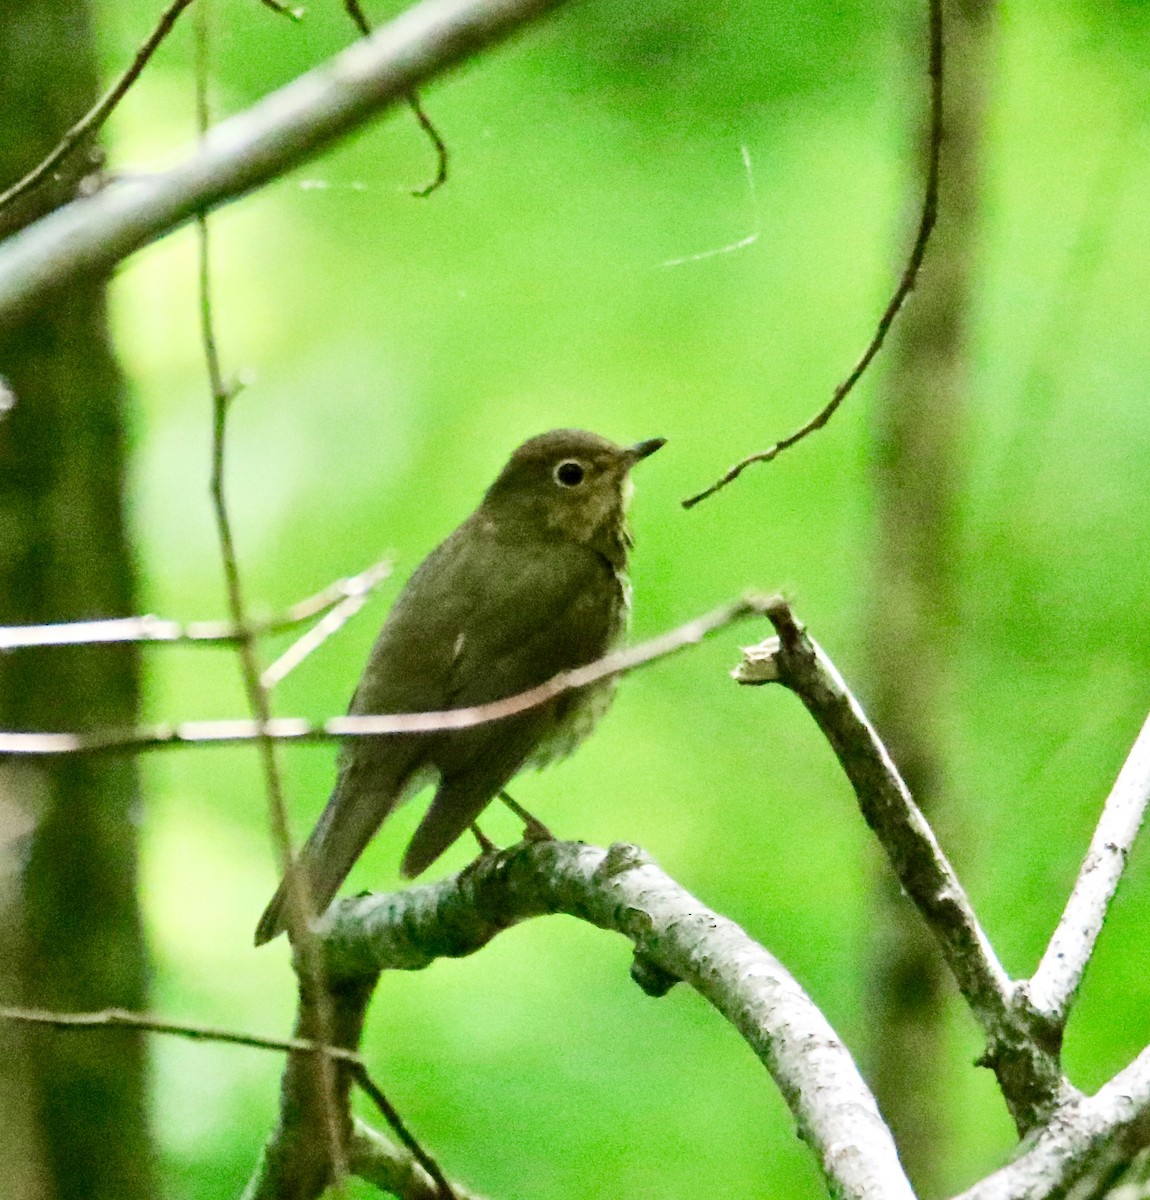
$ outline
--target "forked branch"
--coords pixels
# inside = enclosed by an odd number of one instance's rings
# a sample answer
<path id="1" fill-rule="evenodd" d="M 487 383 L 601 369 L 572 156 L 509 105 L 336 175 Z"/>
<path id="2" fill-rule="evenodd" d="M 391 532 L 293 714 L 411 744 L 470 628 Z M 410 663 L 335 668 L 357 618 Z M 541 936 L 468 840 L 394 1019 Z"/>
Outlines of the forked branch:
<path id="1" fill-rule="evenodd" d="M 140 616 L 38 625 L 0 626 L 0 651 L 37 647 L 118 643 L 149 643 L 219 645 L 232 645 L 242 636 L 231 621 L 196 621 L 184 623 L 145 614 Z M 362 607 L 376 587 L 391 574 L 392 562 L 385 558 L 355 576 L 338 580 L 273 617 L 250 620 L 248 630 L 250 636 L 261 637 L 283 632 L 334 611 L 340 611 L 343 623 Z"/>
<path id="2" fill-rule="evenodd" d="M 529 918 L 562 912 L 627 937 L 635 948 L 632 976 L 651 995 L 662 995 L 678 980 L 694 988 L 737 1028 L 772 1076 L 794 1114 L 800 1135 L 815 1154 L 833 1194 L 853 1200 L 913 1200 L 890 1134 L 847 1049 L 815 1005 L 781 963 L 732 922 L 702 905 L 633 846 L 619 844 L 607 850 L 575 843 L 533 841 L 483 858 L 455 877 L 391 894 L 356 897 L 334 905 L 318 928 L 326 948 L 328 977 L 335 995 L 358 994 L 365 1009 L 380 971 L 422 969 L 440 957 L 459 957 L 476 952 L 504 930 Z M 284 1113 L 298 1111 L 285 1094 Z M 281 1127 L 276 1139 L 299 1134 Z"/>
<path id="3" fill-rule="evenodd" d="M 506 37 L 558 5 L 562 0 L 420 0 L 379 30 L 246 110 L 215 125 L 201 144 L 173 169 L 145 177 L 115 181 L 92 197 L 65 206 L 6 241 L 0 249 L 0 324 L 5 324 L 78 276 L 107 272 L 128 255 L 194 219 L 196 215 L 240 197 L 307 160 L 389 108 L 402 103 L 422 85 Z"/>
<path id="4" fill-rule="evenodd" d="M 983 1064 L 992 1067 L 1019 1131 L 1025 1132 L 1048 1120 L 1058 1107 L 1075 1097 L 1061 1070 L 1058 1043 L 1025 1003 L 999 961 L 954 870 L 908 790 L 886 748 L 832 662 L 803 629 L 784 600 L 771 604 L 767 613 L 779 637 L 750 650 L 734 677 L 745 684 L 780 682 L 799 697 L 830 744 L 853 787 L 862 814 L 878 838 L 902 886 L 936 938 L 962 994 L 988 1039 Z"/>

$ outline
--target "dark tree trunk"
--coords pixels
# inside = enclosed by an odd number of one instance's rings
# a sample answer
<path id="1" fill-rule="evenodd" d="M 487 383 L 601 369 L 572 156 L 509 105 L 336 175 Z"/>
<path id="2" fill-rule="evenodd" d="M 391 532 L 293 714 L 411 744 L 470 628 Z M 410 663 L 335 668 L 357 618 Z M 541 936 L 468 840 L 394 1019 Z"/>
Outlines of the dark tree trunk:
<path id="1" fill-rule="evenodd" d="M 875 486 L 877 521 L 873 597 L 867 641 L 871 661 L 869 710 L 910 788 L 952 854 L 959 827 L 948 782 L 951 653 L 956 634 L 958 494 L 962 479 L 971 298 L 977 266 L 982 202 L 982 137 L 993 25 L 991 0 L 945 0 L 946 86 L 939 219 L 917 289 L 896 328 L 877 417 Z M 894 1132 L 911 1179 L 923 1197 L 939 1194 L 950 1123 L 945 1079 L 946 977 L 940 953 L 884 865 L 877 888 L 872 957 L 873 1079 L 879 1102 Z M 914 67 L 925 77 L 921 31 L 916 28 Z M 925 102 L 918 160 L 925 167 L 927 131 Z"/>
<path id="2" fill-rule="evenodd" d="M 0 329 L 0 373 L 14 404 L 0 421 L 0 623 L 37 623 L 130 613 L 134 608 L 134 572 L 124 517 L 124 386 L 109 346 L 103 280 L 72 287 L 19 325 Z M 146 962 L 136 894 L 137 769 L 130 759 L 103 757 L 0 765 L 0 1000 L 62 1011 L 145 1006 Z M 131 1200 L 155 1195 L 146 1098 L 146 1046 L 136 1035 L 0 1028 L 1 1195 L 23 1197 Z M 0 184 L 7 186 L 34 165 L 96 97 L 95 51 L 90 12 L 80 0 L 7 0 L 0 9 Z M 81 647 L 11 653 L 0 659 L 0 726 L 15 729 L 60 729 L 132 724 L 138 715 L 138 666 L 135 651 L 122 647 Z M 69 198 L 97 165 L 94 148 L 81 146 L 47 186 L 0 217 L 0 237 Z"/>

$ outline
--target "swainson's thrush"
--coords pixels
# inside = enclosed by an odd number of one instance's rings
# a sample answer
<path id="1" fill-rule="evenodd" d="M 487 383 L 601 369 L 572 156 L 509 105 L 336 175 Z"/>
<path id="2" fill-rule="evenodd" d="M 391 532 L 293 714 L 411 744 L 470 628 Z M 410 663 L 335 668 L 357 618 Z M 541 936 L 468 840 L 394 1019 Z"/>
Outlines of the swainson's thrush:
<path id="1" fill-rule="evenodd" d="M 622 448 L 590 432 L 562 429 L 532 438 L 515 451 L 475 512 L 423 561 L 398 597 L 378 637 L 349 709 L 355 715 L 433 711 L 483 704 L 522 692 L 563 671 L 587 664 L 609 651 L 625 630 L 629 608 L 627 554 L 632 543 L 626 520 L 630 467 L 664 445 L 661 438 Z M 417 876 L 457 839 L 524 765 L 543 765 L 569 753 L 590 731 L 613 697 L 611 681 L 561 695 L 520 715 L 461 730 L 355 738 L 343 744 L 334 792 L 298 859 L 317 912 L 325 909 L 372 835 L 395 807 L 426 785 L 436 783 L 436 795 L 406 851 L 401 870 L 407 878 Z M 257 946 L 285 928 L 286 884 L 282 882 L 256 928 Z"/>

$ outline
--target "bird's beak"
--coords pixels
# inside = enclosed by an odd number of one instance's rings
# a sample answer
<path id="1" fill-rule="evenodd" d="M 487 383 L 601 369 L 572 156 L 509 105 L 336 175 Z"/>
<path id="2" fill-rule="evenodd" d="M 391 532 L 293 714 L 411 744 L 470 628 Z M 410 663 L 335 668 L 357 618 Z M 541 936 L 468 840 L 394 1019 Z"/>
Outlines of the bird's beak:
<path id="1" fill-rule="evenodd" d="M 653 454 L 665 444 L 666 438 L 653 438 L 635 444 L 626 448 L 625 452 L 631 465 Z"/>

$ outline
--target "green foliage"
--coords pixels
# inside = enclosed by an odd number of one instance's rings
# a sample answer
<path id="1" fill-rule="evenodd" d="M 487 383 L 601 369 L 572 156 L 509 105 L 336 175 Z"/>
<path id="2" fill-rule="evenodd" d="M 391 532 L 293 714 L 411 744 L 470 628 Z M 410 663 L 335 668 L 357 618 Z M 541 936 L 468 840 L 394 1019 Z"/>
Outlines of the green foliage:
<path id="1" fill-rule="evenodd" d="M 908 222 L 908 131 L 921 88 L 919 6 L 588 2 L 428 91 L 425 101 L 452 150 L 450 183 L 426 201 L 409 196 L 434 170 L 430 147 L 404 113 L 214 219 L 216 309 L 225 364 L 255 377 L 233 407 L 228 483 L 251 608 L 270 612 L 395 548 L 401 576 L 465 515 L 518 440 L 556 425 L 581 425 L 622 441 L 664 435 L 669 445 L 636 480 L 635 635 L 662 630 L 749 585 L 786 588 L 820 640 L 857 683 L 868 554 L 868 403 L 882 366 L 824 433 L 688 514 L 677 503 L 737 458 L 787 431 L 824 401 L 868 336 L 890 286 Z M 969 842 L 956 857 L 1009 969 L 1030 970 L 1058 914 L 1100 804 L 1146 710 L 1150 585 L 1140 552 L 1148 529 L 1145 294 L 1150 161 L 1139 82 L 1138 4 L 1112 25 L 1070 0 L 1004 11 L 991 110 L 987 215 L 970 414 L 959 683 L 953 744 Z M 475 958 L 382 983 L 365 1047 L 387 1091 L 447 1167 L 494 1196 L 822 1195 L 817 1174 L 771 1084 L 732 1031 L 681 988 L 656 1003 L 628 983 L 625 947 L 571 921 L 518 929 Z M 572 761 L 518 783 L 515 795 L 566 837 L 638 841 L 674 876 L 742 924 L 787 962 L 859 1055 L 883 1032 L 866 1019 L 862 965 L 872 847 L 830 753 L 788 695 L 736 690 L 725 673 L 760 629 L 748 628 L 627 681 L 610 718 Z M 174 1015 L 284 1033 L 294 994 L 283 946 L 251 951 L 251 929 L 275 882 L 259 773 L 248 751 L 156 755 L 147 762 L 146 897 L 156 955 L 156 1007 Z M 197 338 L 191 235 L 183 232 L 127 264 L 113 290 L 117 334 L 138 398 L 134 519 L 145 557 L 149 610 L 190 618 L 219 615 L 223 604 L 206 491 L 209 403 Z M 171 1198 L 235 1197 L 272 1118 L 279 1064 L 265 1054 L 156 1040 L 156 1078 Z M 1140 851 L 1090 973 L 1066 1046 L 1075 1081 L 1096 1085 L 1146 1041 L 1145 929 L 1150 883 Z M 216 9 L 216 109 L 235 111 L 351 40 L 339 3 L 318 5 L 296 26 L 247 0 Z M 189 41 L 181 30 L 111 126 L 113 166 L 136 170 L 193 136 Z M 958 1147 L 947 1169 L 955 1187 L 1004 1158 L 1012 1132 L 958 1006 L 950 1069 Z M 212 717 L 243 711 L 235 666 L 218 652 L 151 651 L 150 717 Z M 393 587 L 281 688 L 277 711 L 316 717 L 343 711 Z M 282 755 L 297 833 L 310 826 L 332 782 L 332 750 L 290 749 Z M 397 817 L 355 870 L 351 887 L 391 887 L 417 811 Z M 139 11 L 105 3 L 106 70 L 123 64 L 145 30 Z M 745 249 L 666 266 L 755 234 Z M 493 814 L 490 835 L 511 841 L 515 823 Z"/>

